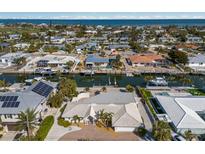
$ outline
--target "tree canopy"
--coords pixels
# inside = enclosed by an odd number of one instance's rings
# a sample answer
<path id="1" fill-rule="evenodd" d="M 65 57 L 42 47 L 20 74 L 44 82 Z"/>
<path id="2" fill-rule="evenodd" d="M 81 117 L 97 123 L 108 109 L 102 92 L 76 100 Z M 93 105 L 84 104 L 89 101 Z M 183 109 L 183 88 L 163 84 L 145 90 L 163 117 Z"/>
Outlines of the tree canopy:
<path id="1" fill-rule="evenodd" d="M 77 95 L 77 91 L 76 88 L 77 90 L 77 85 L 75 81 L 68 78 L 63 78 L 60 82 L 60 83 L 59 87 L 62 94 L 62 95 L 71 99 Z"/>
<path id="2" fill-rule="evenodd" d="M 153 126 L 153 129 L 152 133 L 154 138 L 159 141 L 167 141 L 171 140 L 171 129 L 168 123 L 163 121 L 156 121 Z"/>
<path id="3" fill-rule="evenodd" d="M 182 64 L 184 64 L 185 65 L 188 61 L 188 57 L 186 53 L 181 51 L 173 50 L 171 50 L 168 54 L 172 61 L 175 62 Z"/>

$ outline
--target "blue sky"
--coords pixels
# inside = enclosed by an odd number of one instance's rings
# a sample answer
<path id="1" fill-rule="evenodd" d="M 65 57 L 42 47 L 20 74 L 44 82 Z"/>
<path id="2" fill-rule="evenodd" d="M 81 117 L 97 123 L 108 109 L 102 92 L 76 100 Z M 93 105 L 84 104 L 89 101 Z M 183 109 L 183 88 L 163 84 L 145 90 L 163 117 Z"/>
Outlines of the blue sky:
<path id="1" fill-rule="evenodd" d="M 21 18 L 26 19 L 205 19 L 205 12 L 199 13 L 182 13 L 176 12 L 172 13 L 158 12 L 149 12 L 144 13 L 140 12 L 105 12 L 95 12 L 97 13 L 91 12 L 69 12 L 59 13 L 61 12 L 56 13 L 52 12 L 43 13 L 37 12 L 39 13 L 33 13 L 27 12 L 29 13 L 24 12 L 20 13 L 6 13 L 1 12 L 0 15 L 0 19 L 18 19 L 16 18 L 23 19 Z"/>

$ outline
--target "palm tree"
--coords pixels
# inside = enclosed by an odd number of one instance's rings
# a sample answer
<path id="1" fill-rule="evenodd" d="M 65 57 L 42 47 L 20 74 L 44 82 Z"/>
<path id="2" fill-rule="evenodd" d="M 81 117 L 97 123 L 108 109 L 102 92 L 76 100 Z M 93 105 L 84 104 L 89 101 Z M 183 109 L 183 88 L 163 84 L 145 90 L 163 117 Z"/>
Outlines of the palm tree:
<path id="1" fill-rule="evenodd" d="M 106 87 L 102 87 L 102 91 L 105 92 L 106 92 L 107 88 Z"/>
<path id="2" fill-rule="evenodd" d="M 181 80 L 183 84 L 183 86 L 186 84 L 191 84 L 192 82 L 192 80 L 187 78 L 182 78 Z"/>
<path id="3" fill-rule="evenodd" d="M 113 114 L 112 112 L 105 112 L 105 122 L 107 127 L 111 126 Z"/>
<path id="4" fill-rule="evenodd" d="M 144 77 L 144 79 L 146 82 L 151 80 L 154 79 L 154 76 L 150 75 L 148 75 Z"/>
<path id="5" fill-rule="evenodd" d="M 98 111 L 98 121 L 101 120 L 104 124 L 105 118 L 105 113 L 103 108 L 102 110 Z"/>
<path id="6" fill-rule="evenodd" d="M 152 133 L 155 139 L 159 141 L 166 141 L 171 140 L 171 129 L 168 123 L 167 123 L 163 121 L 158 121 L 156 122 L 155 122 L 153 126 L 153 130 Z"/>
<path id="7" fill-rule="evenodd" d="M 188 130 L 184 132 L 184 137 L 185 135 L 186 140 L 191 141 L 196 137 L 194 134 L 193 135 L 191 130 Z"/>
<path id="8" fill-rule="evenodd" d="M 27 136 L 29 141 L 30 139 L 30 135 L 31 137 L 32 132 L 36 127 L 38 123 L 37 124 L 37 119 L 36 117 L 38 113 L 39 112 L 37 112 L 34 110 L 27 109 L 25 112 L 20 112 L 18 119 L 19 119 L 18 123 L 18 127 L 16 128 L 20 131 L 25 130 L 27 131 Z"/>
<path id="9" fill-rule="evenodd" d="M 101 109 L 98 113 L 98 122 L 100 120 L 105 126 L 109 127 L 112 121 L 112 119 L 113 113 L 111 112 L 105 112 L 103 108 L 102 111 Z"/>
<path id="10" fill-rule="evenodd" d="M 76 125 L 77 121 L 79 122 L 77 123 L 79 123 L 81 119 L 78 115 L 74 115 L 72 119 Z"/>

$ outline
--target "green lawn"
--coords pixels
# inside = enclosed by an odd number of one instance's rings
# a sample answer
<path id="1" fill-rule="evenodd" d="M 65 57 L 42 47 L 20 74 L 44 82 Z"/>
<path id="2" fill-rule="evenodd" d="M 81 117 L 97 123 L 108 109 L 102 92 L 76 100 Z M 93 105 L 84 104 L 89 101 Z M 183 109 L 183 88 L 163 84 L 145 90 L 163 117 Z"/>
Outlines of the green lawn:
<path id="1" fill-rule="evenodd" d="M 205 92 L 201 91 L 203 90 L 198 89 L 194 88 L 196 89 L 189 89 L 186 91 L 195 96 L 205 96 Z"/>

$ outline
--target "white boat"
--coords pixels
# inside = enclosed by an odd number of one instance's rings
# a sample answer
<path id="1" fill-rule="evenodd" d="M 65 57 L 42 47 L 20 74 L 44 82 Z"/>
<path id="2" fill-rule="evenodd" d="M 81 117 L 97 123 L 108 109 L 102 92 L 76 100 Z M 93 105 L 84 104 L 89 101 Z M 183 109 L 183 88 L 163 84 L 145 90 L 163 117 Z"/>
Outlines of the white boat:
<path id="1" fill-rule="evenodd" d="M 168 82 L 163 78 L 161 77 L 156 77 L 155 79 L 151 80 L 148 82 L 148 86 L 168 86 Z"/>
<path id="2" fill-rule="evenodd" d="M 95 74 L 96 73 L 92 70 L 85 70 L 82 72 L 80 73 L 86 76 L 90 76 L 89 75 L 91 76 Z"/>
<path id="3" fill-rule="evenodd" d="M 39 68 L 35 70 L 35 73 L 38 74 L 53 74 L 54 72 L 49 68 Z"/>

